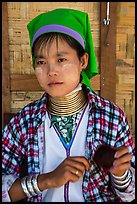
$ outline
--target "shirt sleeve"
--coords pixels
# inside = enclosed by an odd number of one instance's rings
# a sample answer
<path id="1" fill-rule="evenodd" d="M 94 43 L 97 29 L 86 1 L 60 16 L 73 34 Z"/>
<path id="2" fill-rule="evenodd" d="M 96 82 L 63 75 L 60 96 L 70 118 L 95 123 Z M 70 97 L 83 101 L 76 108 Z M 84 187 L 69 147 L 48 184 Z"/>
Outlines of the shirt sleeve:
<path id="1" fill-rule="evenodd" d="M 124 202 L 130 202 L 135 199 L 135 147 L 134 142 L 132 136 L 130 132 L 130 130 L 127 118 L 124 112 L 122 111 L 120 112 L 122 113 L 119 121 L 117 136 L 116 143 L 116 147 L 122 146 L 123 145 L 128 147 L 129 151 L 129 152 L 132 156 L 131 165 L 130 169 L 132 174 L 132 179 L 129 185 L 126 189 L 125 191 L 121 191 L 115 188 L 114 189 L 116 193 L 121 199 Z"/>
<path id="2" fill-rule="evenodd" d="M 2 175 L 2 202 L 11 202 L 11 200 L 8 192 L 10 188 L 14 182 L 14 181 L 19 177 L 12 174 L 10 175 Z"/>
<path id="3" fill-rule="evenodd" d="M 130 129 L 127 118 L 124 112 L 121 109 L 121 115 L 119 121 L 117 134 L 115 146 L 117 147 L 124 146 L 128 147 L 129 153 L 131 153 L 132 157 L 131 164 L 132 167 L 135 167 L 135 148 L 134 141 L 131 134 Z"/>
<path id="4" fill-rule="evenodd" d="M 2 137 L 2 198 L 3 202 L 9 202 L 10 200 L 9 194 L 8 192 L 10 188 L 16 179 L 19 178 L 20 171 L 20 167 L 22 163 L 25 153 L 24 143 L 22 132 L 18 130 L 22 130 L 21 129 L 21 127 L 19 128 L 19 124 L 17 120 L 18 119 L 13 118 L 9 124 L 4 127 L 2 134 L 3 132 Z"/>
<path id="5" fill-rule="evenodd" d="M 124 192 L 117 190 L 119 189 L 114 188 L 114 189 L 116 193 L 121 199 L 123 202 L 130 202 L 134 200 L 135 198 L 135 170 L 132 166 L 130 169 L 132 174 L 132 179 L 129 185 Z"/>

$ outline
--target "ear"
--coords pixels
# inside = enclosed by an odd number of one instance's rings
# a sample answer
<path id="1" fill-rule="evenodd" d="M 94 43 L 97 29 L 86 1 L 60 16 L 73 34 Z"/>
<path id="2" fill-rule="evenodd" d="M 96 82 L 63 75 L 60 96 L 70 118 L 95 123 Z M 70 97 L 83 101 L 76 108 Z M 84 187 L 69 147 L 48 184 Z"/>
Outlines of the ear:
<path id="1" fill-rule="evenodd" d="M 85 69 L 86 69 L 86 68 L 88 64 L 88 62 L 89 56 L 87 52 L 85 52 L 83 56 L 82 56 L 80 60 L 81 64 L 81 71 Z"/>

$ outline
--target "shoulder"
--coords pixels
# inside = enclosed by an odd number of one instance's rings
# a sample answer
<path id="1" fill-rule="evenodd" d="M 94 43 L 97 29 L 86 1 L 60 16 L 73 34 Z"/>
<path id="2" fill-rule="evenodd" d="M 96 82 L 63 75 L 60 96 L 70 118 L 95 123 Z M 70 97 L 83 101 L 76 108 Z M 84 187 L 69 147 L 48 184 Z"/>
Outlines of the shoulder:
<path id="1" fill-rule="evenodd" d="M 17 113 L 19 115 L 23 115 L 21 116 L 25 115 L 28 115 L 32 117 L 33 115 L 36 116 L 40 113 L 46 111 L 46 94 L 45 92 L 41 98 L 30 103 L 25 106 L 22 110 Z"/>
<path id="2" fill-rule="evenodd" d="M 125 117 L 125 114 L 123 110 L 116 104 L 111 101 L 100 96 L 94 91 L 90 89 L 87 87 L 86 86 L 86 91 L 89 103 L 92 109 L 94 107 L 96 111 L 97 111 L 103 114 L 103 113 L 107 115 L 108 114 L 110 115 L 108 116 L 119 117 Z"/>
<path id="3" fill-rule="evenodd" d="M 8 125 L 5 126 L 6 129 L 14 129 L 18 127 L 18 129 L 21 129 L 21 125 L 23 128 L 25 125 L 27 126 L 31 123 L 35 124 L 35 121 L 42 120 L 42 116 L 45 115 L 46 109 L 46 93 L 44 93 L 42 97 L 39 99 L 32 102 L 28 104 L 21 110 L 17 112 L 14 116 L 15 117 L 12 117 Z"/>

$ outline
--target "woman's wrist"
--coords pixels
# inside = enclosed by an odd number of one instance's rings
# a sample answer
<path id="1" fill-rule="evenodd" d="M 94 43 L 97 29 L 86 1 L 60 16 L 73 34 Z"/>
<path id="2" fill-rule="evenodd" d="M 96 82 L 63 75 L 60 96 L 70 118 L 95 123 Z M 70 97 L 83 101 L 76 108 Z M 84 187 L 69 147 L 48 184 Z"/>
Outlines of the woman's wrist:
<path id="1" fill-rule="evenodd" d="M 54 184 L 52 177 L 51 178 L 51 173 L 44 173 L 46 174 L 42 174 L 38 175 L 38 186 L 41 191 L 43 191 L 47 189 L 55 187 L 53 184 Z"/>
<path id="2" fill-rule="evenodd" d="M 128 170 L 126 170 L 124 174 L 121 176 L 117 176 L 112 173 L 113 174 L 111 174 L 114 179 L 120 180 L 124 180 L 126 177 L 128 173 Z"/>
<path id="3" fill-rule="evenodd" d="M 112 174 L 111 175 L 112 182 L 114 187 L 118 189 L 118 190 L 122 190 L 126 189 L 129 185 L 132 179 L 132 174 L 130 170 L 130 169 L 126 171 L 123 175 L 124 176 L 119 177 Z"/>

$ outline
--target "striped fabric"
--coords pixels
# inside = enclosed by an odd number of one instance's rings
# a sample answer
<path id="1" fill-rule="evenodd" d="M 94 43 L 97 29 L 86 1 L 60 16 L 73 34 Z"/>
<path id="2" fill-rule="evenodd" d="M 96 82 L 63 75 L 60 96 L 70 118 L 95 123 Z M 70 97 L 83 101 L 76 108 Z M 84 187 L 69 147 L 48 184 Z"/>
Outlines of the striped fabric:
<path id="1" fill-rule="evenodd" d="M 85 156 L 89 161 L 91 165 L 90 170 L 85 172 L 83 183 L 83 194 L 85 201 L 94 202 L 118 202 L 122 201 L 117 192 L 111 185 L 110 177 L 109 173 L 99 168 L 94 162 L 92 158 L 99 144 L 106 144 L 113 147 L 118 147 L 122 145 L 128 146 L 129 152 L 133 154 L 131 164 L 134 168 L 135 163 L 134 148 L 135 150 L 133 140 L 131 136 L 127 119 L 125 115 L 121 109 L 109 101 L 100 97 L 97 95 L 87 87 L 84 86 L 84 90 L 85 90 L 87 94 L 90 112 L 89 115 L 87 131 L 85 151 Z M 11 185 L 14 181 L 13 177 L 15 178 L 19 177 L 21 162 L 22 164 L 22 158 L 27 157 L 28 159 L 28 174 L 40 174 L 39 160 L 38 137 L 39 128 L 41 127 L 45 119 L 46 107 L 46 92 L 42 97 L 42 98 L 33 102 L 29 104 L 20 111 L 17 114 L 3 130 L 2 145 L 2 163 L 3 185 L 2 189 L 3 201 L 6 196 L 8 197 L 8 190 Z M 40 195 L 27 200 L 33 202 L 38 202 L 42 201 L 42 196 Z M 128 187 L 124 195 L 128 198 L 130 194 L 129 194 Z M 45 163 L 46 166 L 46 160 Z"/>

